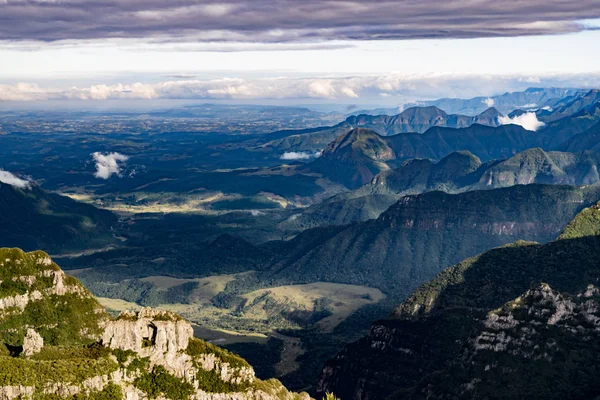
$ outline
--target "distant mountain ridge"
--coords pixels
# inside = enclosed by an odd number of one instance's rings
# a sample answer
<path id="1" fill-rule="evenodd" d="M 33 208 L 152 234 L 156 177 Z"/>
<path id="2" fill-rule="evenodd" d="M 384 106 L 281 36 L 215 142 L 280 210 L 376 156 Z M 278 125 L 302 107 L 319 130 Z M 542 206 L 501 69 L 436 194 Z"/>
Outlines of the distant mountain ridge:
<path id="1" fill-rule="evenodd" d="M 481 96 L 468 99 L 446 98 L 428 101 L 421 101 L 405 104 L 403 108 L 423 106 L 433 106 L 444 110 L 448 113 L 455 114 L 462 114 L 472 116 L 480 113 L 490 107 L 494 107 L 503 113 L 507 114 L 516 109 L 523 108 L 541 108 L 547 105 L 554 106 L 559 103 L 563 98 L 571 99 L 576 96 L 589 91 L 584 89 L 564 88 L 529 88 L 523 91 L 506 93 L 487 97 Z M 389 113 L 394 114 L 398 112 L 398 108 L 392 108 L 388 109 L 380 109 L 374 110 L 376 114 Z M 352 114 L 356 115 L 360 113 L 369 114 L 374 111 L 362 110 Z"/>
<path id="2" fill-rule="evenodd" d="M 466 128 L 457 129 L 436 127 L 431 128 L 422 134 L 406 133 L 388 137 L 382 137 L 372 130 L 360 128 L 351 131 L 329 144 L 318 159 L 307 165 L 308 169 L 318 172 L 353 189 L 368 183 L 379 173 L 390 169 L 406 160 L 417 158 L 439 160 L 456 151 L 469 151 L 485 161 L 508 158 L 515 154 L 532 147 L 542 147 L 546 137 L 516 125 L 506 125 L 498 127 L 490 127 L 476 124 Z"/>
<path id="3" fill-rule="evenodd" d="M 264 136 L 248 143 L 251 152 L 260 152 L 274 156 L 281 155 L 285 152 L 305 152 L 310 155 L 320 152 L 339 137 L 357 128 L 371 129 L 382 136 L 397 136 L 402 133 L 407 134 L 419 133 L 426 134 L 433 129 L 440 128 L 464 129 L 480 125 L 495 127 L 511 123 L 529 125 L 515 118 L 531 112 L 543 124 L 537 131 L 544 134 L 544 140 L 531 143 L 530 147 L 542 147 L 548 150 L 557 149 L 560 144 L 600 122 L 600 95 L 598 90 L 550 89 L 533 89 L 515 94 L 504 94 L 508 98 L 537 99 L 540 103 L 524 103 L 522 108 L 518 105 L 505 111 L 508 117 L 498 110 L 491 98 L 477 98 L 482 105 L 487 105 L 477 115 L 453 114 L 448 112 L 441 107 L 426 103 L 406 109 L 399 113 L 395 110 L 388 110 L 395 115 L 373 115 L 362 113 L 349 116 L 346 120 L 334 126 L 300 131 L 283 131 Z M 470 150 L 480 157 L 486 158 L 468 148 L 453 147 L 453 151 Z M 428 146 L 438 147 L 434 142 Z"/>
<path id="4" fill-rule="evenodd" d="M 590 129 L 595 125 L 600 124 L 600 102 L 598 102 L 575 113 L 575 114 L 548 122 L 542 130 L 543 134 L 551 138 L 550 145 L 552 149 L 561 150 L 561 145 L 566 141 L 576 135 L 584 132 Z"/>
<path id="5" fill-rule="evenodd" d="M 259 145 L 257 149 L 269 149 L 301 151 L 314 151 L 321 150 L 341 135 L 345 134 L 349 131 L 359 127 L 372 129 L 382 136 L 388 136 L 403 133 L 415 132 L 422 133 L 435 126 L 458 128 L 468 127 L 474 124 L 493 126 L 498 126 L 501 114 L 494 108 L 487 109 L 477 116 L 451 115 L 436 107 L 413 107 L 393 116 L 383 115 L 372 116 L 366 115 L 350 116 L 344 121 L 332 127 L 327 127 L 302 131 L 280 132 L 262 139 L 267 141 Z"/>
<path id="6" fill-rule="evenodd" d="M 545 122 L 550 122 L 558 120 L 562 118 L 568 117 L 591 108 L 595 107 L 596 104 L 600 102 L 600 90 L 594 89 L 584 92 L 580 92 L 571 97 L 567 97 L 559 101 L 552 106 L 548 106 L 547 108 L 541 108 L 536 112 L 539 119 Z"/>
<path id="7" fill-rule="evenodd" d="M 440 160 L 454 152 L 467 151 L 485 162 L 497 159 L 507 159 L 530 148 L 541 148 L 545 150 L 557 150 L 570 152 L 595 151 L 600 148 L 597 134 L 600 124 L 595 118 L 600 118 L 600 103 L 595 103 L 593 107 L 572 117 L 558 121 L 552 127 L 535 132 L 529 131 L 518 125 L 513 124 L 494 127 L 475 124 L 461 129 L 433 127 L 422 134 L 412 133 L 404 133 L 385 137 L 370 129 L 358 128 L 340 136 L 323 150 L 321 157 L 307 165 L 308 169 L 318 172 L 334 181 L 342 183 L 352 190 L 370 182 L 379 173 L 401 166 L 405 160 L 414 159 Z M 561 129 L 570 121 L 574 121 L 578 127 L 570 130 Z M 578 133 L 592 124 L 591 128 Z"/>
<path id="8" fill-rule="evenodd" d="M 434 190 L 441 190 L 451 193 L 490 188 L 496 188 L 535 183 L 542 184 L 588 185 L 599 182 L 600 154 L 593 152 L 574 153 L 558 152 L 546 152 L 540 148 L 532 148 L 519 153 L 506 160 L 495 160 L 485 163 L 469 152 L 463 151 L 452 153 L 436 163 L 427 160 L 417 159 L 409 160 L 402 166 L 396 169 L 380 173 L 372 182 L 361 189 L 361 193 L 409 194 Z"/>
<path id="9" fill-rule="evenodd" d="M 442 109 L 432 106 L 426 107 L 415 107 L 409 108 L 394 116 L 382 115 L 373 116 L 364 114 L 347 117 L 346 122 L 353 126 L 357 127 L 373 129 L 384 136 L 389 136 L 401 133 L 413 132 L 422 133 L 434 126 L 439 126 L 453 128 L 465 128 L 474 124 L 478 124 L 490 126 L 499 126 L 499 117 L 503 115 L 494 108 L 489 108 L 480 114 L 472 117 L 468 116 L 455 114 L 449 115 Z"/>
<path id="10" fill-rule="evenodd" d="M 570 139 L 564 143 L 559 146 L 559 149 L 563 151 L 583 151 L 588 150 L 598 152 L 596 151 L 600 151 L 600 122 L 586 131 L 574 136 Z"/>
<path id="11" fill-rule="evenodd" d="M 280 228 L 286 228 L 292 231 L 327 225 L 342 225 L 375 219 L 401 197 L 439 190 L 448 193 L 460 193 L 476 190 L 486 190 L 528 184 L 573 185 L 577 186 L 594 184 L 599 182 L 600 154 L 593 152 L 574 153 L 556 152 L 546 152 L 539 148 L 532 148 L 524 151 L 506 160 L 494 160 L 484 163 L 470 152 L 462 151 L 452 153 L 436 163 L 427 159 L 410 159 L 397 168 L 384 171 L 378 174 L 367 184 L 355 190 L 340 194 L 310 207 L 286 221 L 280 224 Z"/>

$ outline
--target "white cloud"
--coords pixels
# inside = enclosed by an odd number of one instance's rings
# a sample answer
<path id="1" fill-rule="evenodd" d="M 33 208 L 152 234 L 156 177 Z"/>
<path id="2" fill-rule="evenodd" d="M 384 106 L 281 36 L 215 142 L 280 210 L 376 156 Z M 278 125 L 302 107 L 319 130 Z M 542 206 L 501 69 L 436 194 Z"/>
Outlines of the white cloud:
<path id="1" fill-rule="evenodd" d="M 31 184 L 28 180 L 25 180 L 17 177 L 13 174 L 9 172 L 4 170 L 0 170 L 0 182 L 10 185 L 14 187 L 23 189 L 25 188 L 29 188 Z"/>
<path id="2" fill-rule="evenodd" d="M 95 177 L 102 179 L 106 179 L 110 178 L 114 174 L 120 176 L 121 169 L 122 163 L 126 162 L 129 158 L 128 156 L 115 152 L 104 154 L 95 151 L 92 155 L 96 163 L 96 170 Z"/>
<path id="3" fill-rule="evenodd" d="M 506 125 L 510 124 L 519 125 L 528 130 L 532 131 L 536 131 L 541 127 L 545 126 L 545 123 L 537 119 L 537 115 L 533 112 L 528 112 L 521 115 L 512 118 L 508 116 L 499 116 L 499 123 L 502 125 Z"/>
<path id="4" fill-rule="evenodd" d="M 495 103 L 495 100 L 491 98 L 488 98 L 482 101 L 482 102 L 488 106 L 489 107 L 493 107 Z"/>
<path id="5" fill-rule="evenodd" d="M 519 79 L 523 82 L 533 84 L 537 84 L 541 83 L 541 81 L 540 77 L 523 77 Z"/>
<path id="6" fill-rule="evenodd" d="M 343 94 L 348 97 L 355 98 L 359 98 L 359 96 L 352 88 L 346 87 L 342 87 L 341 90 L 342 94 Z"/>
<path id="7" fill-rule="evenodd" d="M 321 156 L 322 152 L 311 153 L 307 152 L 286 152 L 279 158 L 282 160 L 308 160 L 313 158 L 317 158 Z"/>
<path id="8" fill-rule="evenodd" d="M 35 83 L 0 84 L 0 101 L 86 100 L 108 100 L 201 99 L 247 100 L 270 99 L 320 99 L 345 101 L 351 99 L 379 99 L 392 96 L 400 102 L 413 102 L 420 99 L 451 98 L 465 98 L 527 89 L 528 84 L 521 81 L 519 76 L 509 75 L 488 76 L 445 73 L 394 73 L 386 75 L 373 75 L 314 77 L 291 78 L 287 76 L 260 77 L 256 76 L 197 79 L 182 77 L 175 79 L 142 83 L 127 83 L 93 84 L 86 86 L 54 87 Z M 548 87 L 600 87 L 600 73 L 592 74 L 563 76 L 559 75 L 548 75 L 541 86 Z M 494 105 L 493 98 L 483 98 L 483 103 L 490 107 Z"/>
<path id="9" fill-rule="evenodd" d="M 335 98 L 336 94 L 336 90 L 333 86 L 331 81 L 316 81 L 308 84 L 308 93 L 311 97 L 328 98 Z"/>
<path id="10" fill-rule="evenodd" d="M 106 84 L 92 85 L 88 87 L 79 87 L 75 86 L 67 88 L 59 88 L 43 87 L 35 83 L 19 83 L 14 85 L 0 85 L 0 101 L 24 101 L 47 100 L 101 100 L 124 99 L 153 99 L 159 97 L 153 85 L 140 83 L 107 85 Z"/>

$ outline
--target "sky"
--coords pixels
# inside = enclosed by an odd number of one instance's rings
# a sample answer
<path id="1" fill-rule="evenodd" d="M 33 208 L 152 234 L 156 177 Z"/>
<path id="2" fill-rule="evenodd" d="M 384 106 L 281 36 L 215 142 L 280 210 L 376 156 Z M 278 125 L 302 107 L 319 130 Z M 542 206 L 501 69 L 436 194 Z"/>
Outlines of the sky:
<path id="1" fill-rule="evenodd" d="M 201 100 L 239 102 L 301 104 L 314 102 L 395 105 L 407 101 L 445 97 L 469 97 L 521 90 L 531 86 L 600 87 L 600 0 L 540 0 L 419 0 L 325 0 L 205 1 L 187 0 L 0 0 L 0 100 L 1 104 L 77 103 L 115 100 L 145 102 Z"/>

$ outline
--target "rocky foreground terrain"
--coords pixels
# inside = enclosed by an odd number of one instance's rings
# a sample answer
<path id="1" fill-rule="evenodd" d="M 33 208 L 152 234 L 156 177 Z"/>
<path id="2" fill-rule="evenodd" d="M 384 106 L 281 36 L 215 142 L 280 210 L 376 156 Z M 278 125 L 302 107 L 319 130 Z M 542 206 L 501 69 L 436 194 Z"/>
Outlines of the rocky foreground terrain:
<path id="1" fill-rule="evenodd" d="M 67 275 L 42 251 L 26 253 L 18 249 L 0 249 L 0 400 L 23 399 L 123 399 L 132 400 L 155 399 L 233 399 L 240 400 L 309 399 L 309 395 L 291 393 L 277 380 L 264 381 L 257 379 L 251 366 L 238 356 L 193 337 L 193 330 L 190 324 L 175 314 L 146 308 L 136 312 L 123 312 L 115 319 L 111 318 L 85 287 L 74 278 Z"/>

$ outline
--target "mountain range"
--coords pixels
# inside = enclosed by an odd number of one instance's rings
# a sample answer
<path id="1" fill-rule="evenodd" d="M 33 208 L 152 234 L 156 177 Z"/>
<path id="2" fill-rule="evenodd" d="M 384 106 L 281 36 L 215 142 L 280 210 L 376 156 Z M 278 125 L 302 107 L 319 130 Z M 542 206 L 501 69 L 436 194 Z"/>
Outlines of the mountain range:
<path id="1" fill-rule="evenodd" d="M 597 355 L 600 350 L 600 291 L 597 287 L 600 273 L 596 260 L 600 251 L 600 206 L 596 205 L 582 211 L 566 228 L 557 240 L 544 244 L 521 241 L 485 252 L 449 268 L 418 289 L 386 319 L 375 323 L 366 337 L 349 345 L 326 365 L 319 386 L 320 392 L 333 391 L 342 398 L 353 399 L 399 398 L 414 399 L 475 399 L 479 398 L 500 399 L 542 398 L 549 399 L 597 399 L 600 389 L 597 378 L 600 367 Z"/>
<path id="2" fill-rule="evenodd" d="M 308 169 L 322 174 L 333 181 L 341 183 L 352 190 L 368 183 L 379 173 L 400 165 L 407 159 L 423 158 L 439 160 L 456 151 L 469 151 L 484 161 L 509 158 L 515 154 L 532 147 L 540 147 L 544 141 L 544 136 L 515 125 L 507 125 L 494 128 L 481 125 L 473 125 L 467 128 L 456 129 L 435 127 L 422 134 L 414 133 L 406 133 L 388 137 L 381 136 L 372 130 L 357 128 L 340 137 L 326 147 L 320 158 L 306 165 Z"/>
<path id="3" fill-rule="evenodd" d="M 374 116 L 363 114 L 348 117 L 346 121 L 350 126 L 372 129 L 378 132 L 384 136 L 389 136 L 401 133 L 413 132 L 422 133 L 434 126 L 439 126 L 453 128 L 464 128 L 476 124 L 491 126 L 499 126 L 499 118 L 503 115 L 494 108 L 490 108 L 479 114 L 474 117 L 455 114 L 449 115 L 441 109 L 433 106 L 426 107 L 415 107 L 409 108 L 398 114 L 393 116 L 383 115 Z"/>
<path id="4" fill-rule="evenodd" d="M 540 108 L 536 113 L 539 119 L 545 122 L 551 122 L 574 115 L 578 113 L 595 107 L 600 101 L 600 90 L 595 89 L 584 92 L 580 92 L 573 95 L 565 97 L 557 101 L 545 108 Z"/>
<path id="5" fill-rule="evenodd" d="M 417 159 L 440 160 L 454 152 L 461 151 L 468 151 L 485 162 L 501 159 L 507 159 L 525 150 L 538 147 L 547 150 L 559 150 L 573 152 L 598 149 L 597 133 L 600 128 L 600 123 L 586 117 L 582 129 L 592 122 L 596 123 L 580 134 L 578 130 L 560 131 L 560 125 L 536 132 L 529 131 L 517 125 L 508 125 L 492 127 L 475 124 L 465 128 L 458 129 L 434 127 L 422 134 L 414 133 L 405 133 L 385 137 L 370 129 L 357 128 L 339 137 L 324 149 L 321 156 L 307 165 L 306 169 L 319 173 L 333 181 L 341 183 L 352 190 L 370 182 L 377 174 L 403 165 L 404 160 Z M 447 174 L 454 174 L 449 169 Z"/>
<path id="6" fill-rule="evenodd" d="M 487 97 L 481 96 L 469 99 L 446 98 L 437 100 L 427 101 L 422 101 L 405 104 L 402 108 L 413 107 L 423 107 L 431 106 L 438 107 L 450 113 L 469 115 L 476 115 L 493 106 L 501 112 L 507 114 L 516 109 L 535 109 L 547 106 L 553 107 L 563 102 L 571 100 L 575 96 L 583 94 L 587 92 L 587 90 L 563 88 L 529 88 L 524 91 L 514 92 L 509 92 L 499 95 Z M 398 108 L 379 108 L 381 109 L 360 111 L 354 112 L 355 116 L 360 113 L 376 115 L 377 114 L 394 114 L 398 112 Z"/>
<path id="7" fill-rule="evenodd" d="M 383 136 L 387 136 L 412 132 L 422 133 L 432 127 L 439 126 L 443 127 L 460 128 L 466 127 L 476 124 L 491 126 L 498 126 L 501 114 L 493 108 L 489 108 L 478 115 L 473 117 L 461 115 L 450 115 L 436 107 L 412 107 L 394 116 L 382 115 L 373 116 L 364 114 L 349 117 L 344 121 L 332 127 L 327 127 L 302 131 L 278 132 L 272 135 L 267 135 L 261 139 L 261 143 L 256 147 L 255 151 L 263 151 L 270 150 L 278 152 L 289 150 L 294 151 L 320 151 L 340 136 L 356 128 L 366 128 L 371 129 Z"/>
<path id="8" fill-rule="evenodd" d="M 576 186 L 593 184 L 599 181 L 600 154 L 588 151 L 579 153 L 557 152 L 546 152 L 539 148 L 532 148 L 521 152 L 506 160 L 496 160 L 482 163 L 480 159 L 468 151 L 454 152 L 435 163 L 427 159 L 411 159 L 398 168 L 380 173 L 367 185 L 359 189 L 358 193 L 399 194 L 412 194 L 435 190 L 441 190 L 451 193 L 482 189 L 496 188 L 535 183 L 540 184 L 563 184 Z"/>
<path id="9" fill-rule="evenodd" d="M 472 101 L 480 104 L 484 107 L 473 116 L 457 114 L 440 99 L 440 105 L 425 103 L 415 107 L 411 107 L 399 113 L 395 110 L 388 110 L 390 115 L 382 114 L 373 115 L 366 113 L 350 115 L 345 121 L 332 127 L 317 128 L 301 131 L 283 131 L 262 137 L 255 151 L 320 151 L 329 143 L 351 130 L 359 127 L 371 129 L 384 137 L 401 133 L 423 133 L 432 127 L 467 128 L 475 124 L 495 127 L 508 122 L 499 120 L 505 115 L 494 106 L 486 106 L 485 98 L 477 98 Z M 596 104 L 600 102 L 600 93 L 596 90 L 546 89 L 531 89 L 525 92 L 506 94 L 493 101 L 487 101 L 487 104 L 495 104 L 502 97 L 521 99 L 514 106 L 503 110 L 510 118 L 529 112 L 534 112 L 539 120 L 546 124 L 540 130 L 547 130 L 546 135 L 553 140 L 548 144 L 557 145 L 573 135 L 584 131 L 600 121 Z M 529 107 L 521 109 L 524 105 Z"/>
<path id="10" fill-rule="evenodd" d="M 358 189 L 340 194 L 310 207 L 280 224 L 281 229 L 302 230 L 312 227 L 331 225 L 341 225 L 375 219 L 402 196 L 413 195 L 436 190 L 452 193 L 459 193 L 475 190 L 485 190 L 533 183 L 542 184 L 587 185 L 596 183 L 600 178 L 598 171 L 600 167 L 600 154 L 590 151 L 579 153 L 555 152 L 546 152 L 539 148 L 534 148 L 523 151 L 506 160 L 494 160 L 483 163 L 479 158 L 467 151 L 453 152 L 436 163 L 428 159 L 412 159 L 405 162 L 398 168 L 385 170 L 375 175 L 371 181 Z"/>

